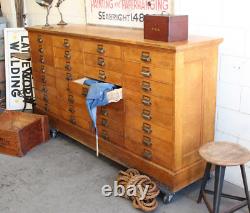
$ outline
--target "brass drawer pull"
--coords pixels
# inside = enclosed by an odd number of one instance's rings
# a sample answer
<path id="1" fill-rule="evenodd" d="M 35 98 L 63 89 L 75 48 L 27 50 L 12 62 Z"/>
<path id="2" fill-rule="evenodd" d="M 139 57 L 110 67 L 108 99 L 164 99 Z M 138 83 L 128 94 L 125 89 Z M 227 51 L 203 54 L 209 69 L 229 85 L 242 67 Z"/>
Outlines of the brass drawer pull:
<path id="1" fill-rule="evenodd" d="M 151 138 L 147 137 L 148 136 L 143 136 L 143 143 L 144 145 L 149 147 L 152 146 Z"/>
<path id="2" fill-rule="evenodd" d="M 151 60 L 150 53 L 148 52 L 142 52 L 141 55 L 141 60 L 145 62 L 151 62 Z"/>
<path id="3" fill-rule="evenodd" d="M 71 56 L 70 51 L 65 51 L 65 53 L 64 58 L 69 60 L 70 58 L 71 60 Z"/>
<path id="4" fill-rule="evenodd" d="M 146 123 L 143 123 L 142 129 L 145 133 L 150 134 L 152 133 L 151 125 Z"/>
<path id="5" fill-rule="evenodd" d="M 49 110 L 47 103 L 44 107 L 44 109 L 47 113 Z"/>
<path id="6" fill-rule="evenodd" d="M 46 73 L 44 72 L 46 71 L 44 65 L 42 65 L 40 70 L 42 73 Z"/>
<path id="7" fill-rule="evenodd" d="M 69 118 L 70 124 L 71 122 L 74 126 L 76 123 L 76 119 L 74 117 L 70 117 L 70 120 Z"/>
<path id="8" fill-rule="evenodd" d="M 88 93 L 88 89 L 83 87 L 82 90 L 82 96 L 85 96 L 86 97 Z"/>
<path id="9" fill-rule="evenodd" d="M 144 150 L 143 157 L 148 160 L 152 160 L 152 152 L 148 150 Z"/>
<path id="10" fill-rule="evenodd" d="M 105 140 L 109 141 L 109 137 L 107 132 L 104 130 L 102 130 L 101 134 L 101 138 Z"/>
<path id="11" fill-rule="evenodd" d="M 102 115 L 107 117 L 108 115 L 108 110 L 107 110 L 103 108 L 101 108 L 101 113 Z"/>
<path id="12" fill-rule="evenodd" d="M 75 111 L 73 107 L 69 107 L 68 111 L 72 113 L 76 112 Z"/>
<path id="13" fill-rule="evenodd" d="M 71 81 L 73 80 L 72 75 L 71 73 L 67 73 L 66 76 L 66 80 Z"/>
<path id="14" fill-rule="evenodd" d="M 39 48 L 38 52 L 39 51 L 42 55 L 44 53 L 44 49 L 43 48 Z"/>
<path id="15" fill-rule="evenodd" d="M 99 76 L 98 76 L 100 80 L 104 80 L 102 81 L 106 80 L 106 78 L 105 71 L 101 70 L 99 70 Z"/>
<path id="16" fill-rule="evenodd" d="M 151 112 L 148 110 L 143 110 L 142 114 L 142 118 L 149 121 L 150 120 L 152 119 Z"/>
<path id="17" fill-rule="evenodd" d="M 48 98 L 47 94 L 44 94 L 43 99 L 45 102 L 48 102 Z"/>
<path id="18" fill-rule="evenodd" d="M 65 70 L 70 71 L 72 70 L 72 68 L 70 64 L 68 62 L 65 66 Z"/>
<path id="19" fill-rule="evenodd" d="M 105 64 L 104 58 L 99 57 L 97 62 L 97 66 L 98 65 L 102 67 L 106 65 Z"/>
<path id="20" fill-rule="evenodd" d="M 41 80 L 43 84 L 46 84 L 47 80 L 46 82 L 46 77 L 44 76 L 42 76 Z"/>
<path id="21" fill-rule="evenodd" d="M 142 103 L 146 106 L 151 106 L 152 102 L 151 104 L 151 98 L 147 96 L 143 96 L 142 99 Z"/>
<path id="22" fill-rule="evenodd" d="M 104 49 L 103 45 L 98 44 L 97 47 L 97 52 L 100 54 L 104 54 L 105 53 L 105 49 Z"/>
<path id="23" fill-rule="evenodd" d="M 43 56 L 41 56 L 40 59 L 40 63 L 44 64 L 45 62 L 45 60 Z"/>
<path id="24" fill-rule="evenodd" d="M 68 103 L 73 104 L 74 104 L 74 97 L 71 95 L 69 95 L 68 98 Z"/>
<path id="25" fill-rule="evenodd" d="M 43 43 L 43 38 L 40 36 L 38 36 L 37 41 L 39 43 Z"/>
<path id="26" fill-rule="evenodd" d="M 141 73 L 141 74 L 143 77 L 147 77 L 147 78 L 151 77 L 151 73 L 149 69 L 150 68 L 144 68 L 146 67 L 142 68 Z"/>
<path id="27" fill-rule="evenodd" d="M 47 93 L 48 91 L 48 89 L 47 88 L 43 86 L 44 87 L 40 90 L 44 93 Z"/>
<path id="28" fill-rule="evenodd" d="M 70 46 L 69 40 L 68 39 L 64 39 L 64 46 L 65 48 L 69 48 Z"/>
<path id="29" fill-rule="evenodd" d="M 142 84 L 142 86 L 141 87 L 144 92 L 150 92 L 152 90 L 150 84 L 150 82 L 143 81 Z"/>
<path id="30" fill-rule="evenodd" d="M 108 120 L 106 119 L 102 119 L 101 124 L 102 126 L 107 127 L 108 125 Z"/>

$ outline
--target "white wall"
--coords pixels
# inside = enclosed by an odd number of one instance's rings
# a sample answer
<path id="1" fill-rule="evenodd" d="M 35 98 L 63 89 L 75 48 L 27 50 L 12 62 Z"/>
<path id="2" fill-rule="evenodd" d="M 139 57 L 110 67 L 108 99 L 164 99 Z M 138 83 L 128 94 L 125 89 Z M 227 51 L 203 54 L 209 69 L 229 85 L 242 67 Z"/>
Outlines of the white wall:
<path id="1" fill-rule="evenodd" d="M 208 36 L 223 37 L 224 41 L 220 49 L 220 64 L 218 76 L 217 114 L 216 123 L 216 140 L 225 140 L 240 144 L 250 149 L 250 21 L 250 11 L 249 13 L 250 4 L 249 0 L 181 0 L 174 0 L 174 9 L 176 14 L 189 14 L 189 24 L 190 34 L 198 34 Z M 85 23 L 84 0 L 66 0 L 61 7 L 66 21 L 70 23 Z M 44 24 L 46 11 L 35 3 L 35 0 L 25 0 L 29 22 L 29 25 Z M 226 179 L 238 185 L 242 185 L 241 180 L 240 169 L 236 167 L 227 170 L 226 175 Z M 13 3 L 9 3 L 14 0 L 1 0 L 4 13 L 9 19 L 9 24 L 14 23 L 13 18 Z M 59 15 L 54 7 L 50 16 L 50 24 L 56 24 L 59 20 Z M 250 183 L 250 163 L 247 167 L 248 182 Z"/>
<path id="2" fill-rule="evenodd" d="M 211 36 L 219 36 L 225 38 L 220 50 L 220 62 L 218 78 L 217 108 L 216 131 L 215 136 L 216 140 L 225 140 L 240 144 L 250 149 L 250 21 L 250 11 L 249 13 L 250 4 L 250 0 L 187 0 L 176 0 L 175 9 L 176 14 L 189 14 L 190 33 Z M 226 171 L 226 179 L 238 185 L 242 185 L 240 170 L 237 166 Z M 250 182 L 250 163 L 247 167 L 248 182 Z"/>
<path id="3" fill-rule="evenodd" d="M 1 8 L 3 13 L 3 16 L 6 17 L 7 23 L 7 27 L 15 27 L 16 25 L 16 20 L 15 7 L 14 0 L 0 0 L 1 4 Z"/>

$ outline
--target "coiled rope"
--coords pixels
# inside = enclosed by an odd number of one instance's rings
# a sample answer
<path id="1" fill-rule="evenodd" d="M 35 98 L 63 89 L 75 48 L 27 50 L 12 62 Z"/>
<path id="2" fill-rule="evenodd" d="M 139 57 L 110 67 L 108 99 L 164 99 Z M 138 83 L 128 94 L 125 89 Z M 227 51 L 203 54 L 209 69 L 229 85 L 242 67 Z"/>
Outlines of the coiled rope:
<path id="1" fill-rule="evenodd" d="M 132 186 L 136 186 L 136 196 L 130 196 L 129 198 L 126 192 L 124 198 L 131 200 L 134 208 L 144 210 L 142 211 L 149 212 L 154 210 L 158 207 L 158 203 L 156 199 L 160 192 L 160 191 L 155 182 L 152 181 L 149 177 L 145 175 L 141 175 L 138 170 L 134 169 L 129 169 L 124 172 L 125 171 L 120 171 L 118 176 L 117 179 L 118 184 L 124 186 L 126 191 Z M 144 191 L 147 186 L 148 190 L 144 199 L 142 201 L 140 191 L 138 188 L 139 186 Z"/>

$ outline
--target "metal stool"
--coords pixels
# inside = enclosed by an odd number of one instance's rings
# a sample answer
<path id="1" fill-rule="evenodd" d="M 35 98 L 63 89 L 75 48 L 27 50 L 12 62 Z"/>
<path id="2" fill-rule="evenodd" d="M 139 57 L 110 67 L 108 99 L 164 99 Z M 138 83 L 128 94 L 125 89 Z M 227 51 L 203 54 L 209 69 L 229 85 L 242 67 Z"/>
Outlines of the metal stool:
<path id="1" fill-rule="evenodd" d="M 207 163 L 204 175 L 202 182 L 199 196 L 197 202 L 200 203 L 202 199 L 203 199 L 210 213 L 219 213 L 220 203 L 221 197 L 223 197 L 239 201 L 241 202 L 225 212 L 230 213 L 235 211 L 247 205 L 250 213 L 250 204 L 248 187 L 244 164 L 250 160 L 250 152 L 245 148 L 237 144 L 230 143 L 226 142 L 217 142 L 215 143 L 210 143 L 206 144 L 200 148 L 199 152 L 202 158 L 207 161 Z M 222 193 L 223 184 L 224 180 L 225 170 L 227 166 L 240 166 L 244 187 L 246 198 L 230 195 Z M 215 176 L 214 191 L 206 190 L 206 185 L 210 175 L 212 164 L 215 165 Z M 206 194 L 214 194 L 213 203 L 213 209 L 207 199 Z"/>
<path id="2" fill-rule="evenodd" d="M 32 110 L 34 114 L 34 108 L 36 104 L 33 92 L 32 79 L 32 68 L 30 67 L 28 68 L 22 72 L 22 83 L 23 89 L 20 94 L 20 97 L 23 97 L 24 107 L 22 111 L 25 111 L 28 103 L 31 104 L 32 104 Z M 10 56 L 22 60 L 31 61 L 31 57 L 30 53 L 14 53 Z"/>

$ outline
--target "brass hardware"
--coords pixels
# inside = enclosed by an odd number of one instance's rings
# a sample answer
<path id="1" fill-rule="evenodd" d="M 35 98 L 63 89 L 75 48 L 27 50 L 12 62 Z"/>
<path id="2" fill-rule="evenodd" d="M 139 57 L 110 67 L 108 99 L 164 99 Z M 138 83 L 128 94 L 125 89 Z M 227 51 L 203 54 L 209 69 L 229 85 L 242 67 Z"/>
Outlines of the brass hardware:
<path id="1" fill-rule="evenodd" d="M 102 67 L 106 65 L 105 64 L 104 58 L 99 57 L 97 62 L 97 66 L 98 65 Z"/>
<path id="2" fill-rule="evenodd" d="M 108 115 L 108 110 L 107 110 L 103 108 L 101 108 L 101 113 L 102 115 L 107 117 Z"/>
<path id="3" fill-rule="evenodd" d="M 148 160 L 151 160 L 152 158 L 152 152 L 148 150 L 144 150 L 143 157 Z"/>
<path id="4" fill-rule="evenodd" d="M 75 125 L 76 123 L 76 119 L 74 117 L 70 117 L 69 121 L 71 121 L 69 122 Z"/>
<path id="5" fill-rule="evenodd" d="M 151 98 L 147 96 L 145 96 L 143 95 L 142 99 L 142 103 L 146 106 L 151 106 L 152 102 L 151 104 Z"/>
<path id="6" fill-rule="evenodd" d="M 44 109 L 47 113 L 49 110 L 48 106 L 49 105 L 45 104 Z"/>
<path id="7" fill-rule="evenodd" d="M 151 30 L 156 32 L 160 32 L 160 28 L 158 27 L 152 27 Z"/>
<path id="8" fill-rule="evenodd" d="M 43 76 L 41 78 L 43 84 L 46 84 L 47 80 L 46 82 L 46 78 L 47 77 Z"/>
<path id="9" fill-rule="evenodd" d="M 47 93 L 48 91 L 48 89 L 47 88 L 43 86 L 41 90 L 42 92 Z"/>
<path id="10" fill-rule="evenodd" d="M 151 112 L 148 110 L 143 110 L 142 114 L 142 118 L 146 120 L 151 120 L 152 119 Z"/>
<path id="11" fill-rule="evenodd" d="M 47 94 L 44 94 L 43 99 L 45 102 L 48 102 L 48 98 Z"/>
<path id="12" fill-rule="evenodd" d="M 108 125 L 108 120 L 106 119 L 102 119 L 102 120 L 101 122 L 102 126 L 107 127 Z"/>
<path id="13" fill-rule="evenodd" d="M 64 39 L 64 46 L 65 48 L 69 48 L 70 47 L 69 40 L 68 39 Z"/>
<path id="14" fill-rule="evenodd" d="M 151 73 L 149 69 L 150 68 L 143 67 L 141 71 L 141 75 L 144 77 L 148 77 L 147 78 L 151 77 Z"/>
<path id="15" fill-rule="evenodd" d="M 42 65 L 40 70 L 42 73 L 46 73 L 44 72 L 46 71 L 44 66 Z"/>
<path id="16" fill-rule="evenodd" d="M 105 71 L 101 70 L 99 70 L 99 76 L 98 76 L 100 80 L 103 80 L 103 82 L 106 78 Z"/>
<path id="17" fill-rule="evenodd" d="M 71 73 L 67 73 L 66 76 L 66 80 L 70 81 L 73 80 L 72 75 Z"/>
<path id="18" fill-rule="evenodd" d="M 103 130 L 102 130 L 101 134 L 101 138 L 105 140 L 109 141 L 109 137 L 107 131 Z"/>
<path id="19" fill-rule="evenodd" d="M 74 104 L 74 97 L 71 95 L 68 96 L 68 101 L 70 104 Z"/>
<path id="20" fill-rule="evenodd" d="M 65 66 L 65 70 L 70 71 L 72 70 L 72 68 L 70 64 L 68 62 Z"/>
<path id="21" fill-rule="evenodd" d="M 76 112 L 75 111 L 73 107 L 69 107 L 68 111 L 72 113 Z"/>
<path id="22" fill-rule="evenodd" d="M 148 136 L 143 136 L 143 143 L 144 145 L 149 147 L 152 146 L 151 138 L 147 137 Z"/>
<path id="23" fill-rule="evenodd" d="M 69 60 L 70 58 L 71 60 L 71 56 L 70 51 L 66 50 L 68 51 L 65 51 L 65 53 L 64 58 Z"/>
<path id="24" fill-rule="evenodd" d="M 145 133 L 150 134 L 152 133 L 151 125 L 146 123 L 143 123 L 142 129 Z"/>
<path id="25" fill-rule="evenodd" d="M 83 87 L 82 90 L 82 96 L 87 96 L 88 92 L 88 89 Z"/>
<path id="26" fill-rule="evenodd" d="M 151 62 L 151 60 L 150 53 L 148 52 L 142 52 L 141 55 L 141 60 L 145 62 Z"/>
<path id="27" fill-rule="evenodd" d="M 43 56 L 40 56 L 40 63 L 44 64 L 45 62 L 45 60 Z"/>
<path id="28" fill-rule="evenodd" d="M 40 35 L 37 39 L 38 44 L 39 43 L 43 43 L 43 39 Z"/>
<path id="29" fill-rule="evenodd" d="M 142 81 L 142 83 L 141 87 L 144 92 L 150 92 L 152 90 L 150 84 L 150 82 Z"/>
<path id="30" fill-rule="evenodd" d="M 100 54 L 104 54 L 105 53 L 105 49 L 104 49 L 103 45 L 99 44 L 97 46 L 97 52 Z"/>
<path id="31" fill-rule="evenodd" d="M 44 53 L 44 49 L 43 48 L 39 48 L 38 52 L 39 51 L 42 55 Z"/>

